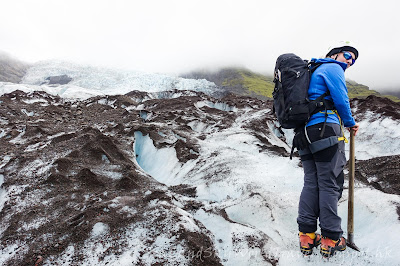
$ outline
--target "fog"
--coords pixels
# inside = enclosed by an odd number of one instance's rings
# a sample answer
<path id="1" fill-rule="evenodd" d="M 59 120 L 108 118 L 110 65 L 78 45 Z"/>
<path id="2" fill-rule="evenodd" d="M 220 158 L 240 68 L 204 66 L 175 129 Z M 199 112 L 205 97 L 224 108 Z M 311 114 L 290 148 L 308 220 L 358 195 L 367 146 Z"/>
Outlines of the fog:
<path id="1" fill-rule="evenodd" d="M 293 52 L 305 59 L 324 56 L 331 44 L 341 40 L 349 40 L 356 43 L 360 56 L 355 65 L 346 71 L 346 77 L 377 90 L 387 89 L 400 90 L 400 77 L 397 73 L 400 56 L 397 50 L 400 45 L 400 19 L 398 15 L 396 2 L 391 0 L 375 1 L 366 0 L 344 1 L 289 0 L 277 1 L 253 0 L 220 0 L 216 1 L 206 0 L 159 0 L 137 1 L 122 0 L 104 1 L 91 1 L 16 0 L 3 2 L 0 20 L 0 49 L 20 59 L 31 63 L 42 60 L 59 59 L 81 63 L 152 72 L 161 72 L 175 74 L 197 69 L 214 69 L 224 66 L 242 66 L 261 73 L 272 73 L 276 58 L 282 53 Z"/>

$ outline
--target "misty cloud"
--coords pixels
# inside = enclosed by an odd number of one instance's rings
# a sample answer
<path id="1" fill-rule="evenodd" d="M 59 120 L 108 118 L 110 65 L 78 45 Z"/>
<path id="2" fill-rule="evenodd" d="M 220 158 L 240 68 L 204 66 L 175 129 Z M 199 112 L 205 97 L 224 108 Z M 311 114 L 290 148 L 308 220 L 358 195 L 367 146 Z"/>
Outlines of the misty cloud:
<path id="1" fill-rule="evenodd" d="M 320 1 L 285 1 L 241 0 L 197 1 L 171 0 L 129 1 L 125 0 L 105 1 L 56 1 L 46 0 L 32 1 L 24 0 L 5 3 L 6 11 L 0 18 L 0 37 L 1 49 L 27 61 L 32 62 L 54 58 L 90 64 L 154 72 L 178 73 L 201 68 L 214 68 L 231 65 L 240 65 L 262 73 L 272 73 L 276 58 L 282 53 L 293 52 L 305 59 L 323 56 L 330 44 L 339 40 L 351 40 L 359 44 L 360 57 L 354 66 L 346 71 L 346 76 L 373 89 L 388 88 L 400 88 L 400 75 L 396 74 L 399 56 L 396 50 L 400 45 L 400 22 L 395 1 L 385 1 L 384 5 L 376 1 L 336 1 L 333 9 L 330 2 Z"/>

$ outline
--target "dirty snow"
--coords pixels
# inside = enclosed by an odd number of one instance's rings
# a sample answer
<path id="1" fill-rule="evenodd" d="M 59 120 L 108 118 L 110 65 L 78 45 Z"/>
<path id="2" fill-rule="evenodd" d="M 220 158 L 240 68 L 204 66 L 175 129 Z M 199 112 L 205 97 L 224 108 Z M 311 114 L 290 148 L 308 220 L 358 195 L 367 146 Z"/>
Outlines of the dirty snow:
<path id="1" fill-rule="evenodd" d="M 194 120 L 187 125 L 198 134 L 207 133 L 207 137 L 199 140 L 200 151 L 198 158 L 184 163 L 179 162 L 174 148 L 157 148 L 150 136 L 137 131 L 133 147 L 138 165 L 145 172 L 160 182 L 169 186 L 187 184 L 197 188 L 196 199 L 205 205 L 192 215 L 178 208 L 182 219 L 180 223 L 191 231 L 199 230 L 194 218 L 210 231 L 222 263 L 226 265 L 267 265 L 262 253 L 267 251 L 269 260 L 278 259 L 280 265 L 321 265 L 321 259 L 317 251 L 307 260 L 303 258 L 298 250 L 296 217 L 298 200 L 303 184 L 303 171 L 299 164 L 299 159 L 276 156 L 268 152 L 260 152 L 258 147 L 259 141 L 243 127 L 247 121 L 262 116 L 262 112 L 243 111 L 227 104 L 204 101 L 195 104 L 200 109 L 205 106 L 223 111 L 240 113 L 234 125 L 226 129 L 216 130 L 209 124 Z M 160 91 L 168 89 L 185 89 L 208 91 L 214 88 L 215 84 L 202 80 L 189 80 L 158 74 L 119 71 L 102 68 L 88 67 L 62 62 L 41 62 L 30 69 L 22 84 L 0 83 L 0 95 L 16 90 L 28 92 L 43 91 L 66 98 L 86 99 L 92 96 L 122 94 L 134 90 L 154 92 L 154 97 L 165 97 Z M 355 198 L 355 241 L 361 252 L 348 249 L 323 264 L 328 265 L 400 265 L 399 219 L 395 207 L 400 205 L 400 196 L 385 193 L 356 183 Z M 119 257 L 109 256 L 104 258 L 102 263 L 110 265 L 131 265 L 139 262 L 139 257 L 151 266 L 155 257 L 162 256 L 179 265 L 187 264 L 187 258 L 181 253 L 183 249 L 173 236 L 167 234 L 159 235 L 149 251 L 144 244 L 149 230 L 136 224 L 128 227 L 124 233 L 128 240 L 127 248 Z M 360 124 L 360 131 L 356 139 L 357 159 L 363 160 L 375 157 L 400 154 L 400 122 L 370 113 Z M 99 241 L 87 241 L 85 245 L 86 265 L 97 265 L 100 255 L 108 248 Z M 74 78 L 70 84 L 57 86 L 40 85 L 47 76 L 66 74 Z M 49 168 L 49 163 L 38 158 L 22 172 L 27 175 L 32 171 L 44 174 Z M 76 250 L 70 245 L 59 258 L 49 258 L 44 265 L 54 262 L 68 265 Z M 346 232 L 348 195 L 346 188 L 339 205 L 339 214 L 342 218 L 342 229 Z M 24 248 L 17 245 L 0 248 L 0 264 Z M 92 240 L 107 235 L 109 225 L 99 222 L 93 226 L 91 233 Z M 0 173 L 0 212 L 9 195 L 22 188 L 14 187 L 6 192 L 2 187 L 5 177 Z M 274 130 L 275 135 L 268 136 L 268 140 L 275 145 L 290 150 L 290 146 L 279 138 L 281 134 Z M 97 169 L 112 178 L 121 179 L 120 175 L 109 170 Z M 24 128 L 11 142 L 16 144 L 23 143 Z M 43 144 L 31 144 L 26 152 L 41 148 Z M 1 158 L 0 170 L 8 162 L 7 158 Z M 30 100 L 25 103 L 47 103 L 41 100 Z M 143 111 L 142 118 L 150 120 L 151 116 Z M 284 131 L 290 145 L 291 132 Z M 101 157 L 105 164 L 111 163 L 107 158 Z M 207 250 L 203 250 L 200 256 L 207 256 Z M 37 222 L 27 226 L 38 226 L 41 221 Z M 0 138 L 4 137 L 5 131 L 1 130 Z M 119 204 L 116 200 L 109 207 Z M 26 115 L 35 115 L 25 110 Z M 128 206 L 124 211 L 132 211 Z M 109 104 L 103 100 L 98 103 Z M 272 130 L 275 125 L 268 124 Z M 65 134 L 60 133 L 50 138 Z"/>
<path id="2" fill-rule="evenodd" d="M 142 135 L 136 138 L 141 147 L 137 151 L 146 153 L 146 157 L 137 161 L 143 169 L 161 182 L 168 185 L 189 184 L 197 186 L 198 198 L 206 202 L 215 202 L 204 207 L 211 210 L 224 209 L 229 217 L 234 223 L 228 222 L 218 215 L 207 213 L 200 209 L 194 216 L 213 233 L 218 251 L 225 265 L 264 265 L 260 250 L 248 247 L 242 247 L 239 253 L 235 252 L 235 248 L 232 242 L 236 234 L 266 236 L 272 240 L 273 244 L 266 248 L 272 255 L 279 259 L 279 265 L 320 265 L 322 259 L 318 256 L 311 256 L 310 261 L 303 259 L 298 250 L 297 235 L 298 231 L 296 222 L 298 201 L 303 183 L 302 170 L 298 165 L 299 161 L 297 157 L 292 161 L 285 157 L 273 157 L 266 153 L 259 153 L 255 145 L 257 140 L 242 129 L 241 124 L 237 124 L 233 127 L 210 135 L 200 144 L 201 148 L 200 157 L 194 162 L 189 162 L 184 165 L 177 163 L 172 150 L 168 152 L 156 149 L 149 138 L 144 141 Z M 362 253 L 350 249 L 336 256 L 325 264 L 330 265 L 344 264 L 349 265 L 398 265 L 400 258 L 398 236 L 392 232 L 400 232 L 400 223 L 396 215 L 396 204 L 400 205 L 400 196 L 387 194 L 358 185 L 355 194 L 355 240 Z M 345 189 L 339 207 L 339 214 L 342 218 L 342 227 L 346 237 L 347 221 L 347 190 Z M 376 125 L 386 132 L 389 128 L 398 135 L 400 131 L 399 123 L 384 119 Z M 358 150 L 369 151 L 372 145 L 366 141 L 367 133 L 360 130 Z M 380 131 L 370 130 L 378 140 L 384 139 Z M 385 141 L 395 147 L 399 141 L 393 138 Z M 386 149 L 385 154 L 397 153 L 400 149 Z M 213 175 L 213 182 L 206 182 L 209 175 Z M 217 151 L 219 156 L 210 156 Z M 185 176 L 179 173 L 185 169 Z M 376 155 L 379 151 L 369 153 Z"/>

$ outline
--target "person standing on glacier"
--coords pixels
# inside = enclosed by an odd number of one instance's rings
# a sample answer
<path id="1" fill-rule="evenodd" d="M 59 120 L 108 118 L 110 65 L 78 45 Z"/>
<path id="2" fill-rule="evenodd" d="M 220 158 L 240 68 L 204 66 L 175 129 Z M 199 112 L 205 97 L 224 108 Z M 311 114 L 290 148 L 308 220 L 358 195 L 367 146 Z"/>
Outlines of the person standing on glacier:
<path id="1" fill-rule="evenodd" d="M 332 257 L 336 251 L 342 251 L 346 249 L 346 244 L 341 227 L 341 219 L 337 214 L 338 202 L 343 192 L 344 175 L 343 170 L 346 163 L 345 152 L 345 140 L 342 126 L 354 130 L 355 136 L 360 126 L 352 116 L 344 73 L 346 69 L 353 65 L 358 57 L 358 51 L 351 42 L 342 42 L 331 47 L 324 59 L 312 59 L 317 63 L 323 63 L 312 73 L 308 93 L 309 100 L 313 100 L 327 92 L 329 93 L 324 99 L 333 103 L 335 110 L 329 110 L 316 113 L 311 116 L 302 134 L 296 135 L 294 142 L 302 141 L 298 138 L 306 139 L 309 144 L 299 151 L 304 171 L 304 185 L 300 196 L 298 216 L 297 221 L 299 229 L 300 247 L 302 253 L 309 256 L 314 248 L 321 244 L 320 251 L 323 257 Z M 320 223 L 321 235 L 316 233 L 318 218 Z"/>

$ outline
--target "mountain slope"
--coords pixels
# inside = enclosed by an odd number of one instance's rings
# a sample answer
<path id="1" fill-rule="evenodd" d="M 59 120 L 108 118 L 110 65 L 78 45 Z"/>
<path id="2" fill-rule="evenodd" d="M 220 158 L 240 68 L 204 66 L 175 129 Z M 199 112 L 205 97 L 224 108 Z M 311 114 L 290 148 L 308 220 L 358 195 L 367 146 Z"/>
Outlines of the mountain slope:
<path id="1" fill-rule="evenodd" d="M 223 93 L 221 94 L 232 93 L 244 96 L 249 96 L 264 100 L 272 98 L 272 93 L 274 86 L 272 77 L 270 77 L 255 73 L 249 70 L 242 68 L 224 68 L 214 72 L 204 71 L 196 71 L 182 75 L 182 77 L 194 79 L 205 79 L 215 83 L 216 85 L 220 87 Z"/>
<path id="2" fill-rule="evenodd" d="M 5 53 L 0 51 L 0 81 L 18 83 L 21 81 L 27 70 L 29 68 L 28 64 L 22 62 L 17 59 L 14 58 Z"/>
<path id="3" fill-rule="evenodd" d="M 202 71 L 195 71 L 181 76 L 191 78 L 199 78 L 208 80 L 213 82 L 219 86 L 225 91 L 234 93 L 239 95 L 255 97 L 263 100 L 272 98 L 272 94 L 274 87 L 273 78 L 272 76 L 260 74 L 247 69 L 239 68 L 225 68 L 214 72 Z M 392 95 L 381 95 L 378 91 L 370 90 L 366 85 L 359 84 L 354 81 L 348 80 L 346 83 L 349 93 L 349 98 L 364 98 L 370 95 L 374 95 L 388 98 L 399 103 L 400 99 Z"/>

